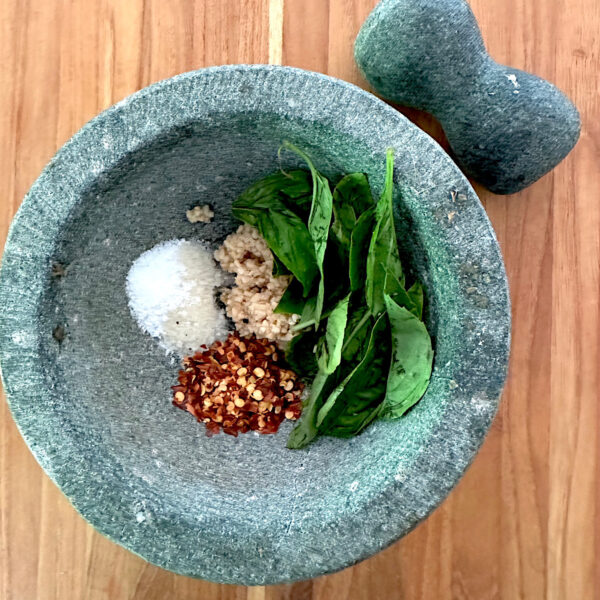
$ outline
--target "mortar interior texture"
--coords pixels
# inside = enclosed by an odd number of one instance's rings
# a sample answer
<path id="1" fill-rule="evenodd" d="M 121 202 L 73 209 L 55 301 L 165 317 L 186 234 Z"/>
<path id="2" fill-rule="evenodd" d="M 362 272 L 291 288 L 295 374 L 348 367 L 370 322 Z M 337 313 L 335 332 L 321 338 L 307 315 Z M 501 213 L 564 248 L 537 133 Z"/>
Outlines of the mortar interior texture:
<path id="1" fill-rule="evenodd" d="M 37 459 L 78 510 L 96 529 L 149 561 L 179 573 L 217 581 L 252 585 L 304 579 L 339 569 L 374 554 L 409 531 L 447 495 L 474 456 L 492 421 L 505 376 L 509 346 L 510 312 L 505 274 L 495 236 L 474 191 L 446 154 L 429 137 L 375 97 L 347 83 L 313 73 L 280 67 L 228 66 L 184 74 L 142 90 L 92 120 L 59 151 L 30 190 L 12 226 L 4 256 L 0 282 L 0 365 L 13 416 Z M 179 365 L 135 325 L 128 308 L 124 282 L 132 261 L 155 244 L 173 238 L 202 239 L 214 247 L 236 227 L 229 212 L 232 200 L 250 183 L 282 166 L 288 169 L 298 164 L 290 154 L 277 155 L 285 138 L 307 151 L 320 169 L 333 178 L 347 172 L 366 171 L 377 192 L 383 185 L 386 148 L 395 147 L 396 219 L 404 262 L 427 286 L 427 318 L 436 350 L 433 379 L 424 399 L 401 421 L 375 424 L 354 440 L 321 439 L 302 452 L 284 447 L 291 423 L 272 436 L 208 437 L 191 416 L 171 406 L 170 393 Z M 185 210 L 199 203 L 214 206 L 214 222 L 192 225 L 185 220 Z M 62 265 L 65 274 L 51 275 L 52 264 Z"/>

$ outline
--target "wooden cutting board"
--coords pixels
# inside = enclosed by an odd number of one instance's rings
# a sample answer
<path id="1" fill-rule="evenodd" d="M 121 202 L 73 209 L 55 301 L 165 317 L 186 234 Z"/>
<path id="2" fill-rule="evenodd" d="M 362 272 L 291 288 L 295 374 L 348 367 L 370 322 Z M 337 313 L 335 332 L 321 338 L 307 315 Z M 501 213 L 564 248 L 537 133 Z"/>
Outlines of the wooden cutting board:
<path id="1" fill-rule="evenodd" d="M 583 134 L 573 154 L 551 174 L 515 197 L 497 197 L 478 188 L 504 251 L 513 299 L 514 330 L 511 372 L 500 413 L 481 452 L 464 479 L 433 516 L 402 541 L 360 565 L 314 581 L 267 588 L 222 586 L 177 576 L 150 565 L 97 534 L 78 515 L 35 462 L 18 433 L 4 402 L 0 402 L 0 600 L 235 600 L 442 600 L 591 599 L 600 583 L 600 436 L 599 381 L 600 359 L 600 5 L 599 0 L 471 0 L 490 51 L 497 60 L 533 72 L 556 83 L 572 97 L 583 115 Z M 226 63 L 280 63 L 319 71 L 363 85 L 352 60 L 352 46 L 356 33 L 377 0 L 0 0 L 0 242 L 4 241 L 8 225 L 26 191 L 58 147 L 95 114 L 143 86 L 186 70 Z M 440 128 L 420 113 L 405 112 L 440 140 Z"/>

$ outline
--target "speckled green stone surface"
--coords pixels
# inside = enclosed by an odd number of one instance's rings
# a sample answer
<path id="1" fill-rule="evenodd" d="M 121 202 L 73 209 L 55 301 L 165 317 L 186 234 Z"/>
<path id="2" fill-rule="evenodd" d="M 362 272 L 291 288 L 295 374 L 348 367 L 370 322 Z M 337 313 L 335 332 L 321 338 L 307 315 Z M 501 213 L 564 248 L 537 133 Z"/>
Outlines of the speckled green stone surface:
<path id="1" fill-rule="evenodd" d="M 366 78 L 379 94 L 400 104 L 426 110 L 440 120 L 457 161 L 468 174 L 495 193 L 512 194 L 530 185 L 556 166 L 574 147 L 580 135 L 580 118 L 577 110 L 570 100 L 552 84 L 532 74 L 496 63 L 487 52 L 476 20 L 466 0 L 382 0 L 363 24 L 355 43 L 355 60 Z"/>
<path id="2" fill-rule="evenodd" d="M 258 584 L 297 580 L 336 570 L 368 557 L 404 535 L 436 507 L 456 483 L 478 449 L 495 414 L 507 367 L 510 321 L 508 291 L 499 248 L 482 207 L 465 178 L 434 141 L 377 98 L 351 85 L 325 76 L 282 67 L 229 66 L 188 73 L 144 89 L 92 120 L 61 149 L 32 187 L 11 227 L 0 276 L 0 365 L 14 419 L 39 462 L 84 517 L 105 535 L 154 563 L 180 573 L 222 582 Z M 233 227 L 230 203 L 247 184 L 278 168 L 277 150 L 284 138 L 307 150 L 328 176 L 364 170 L 379 191 L 383 183 L 386 147 L 396 148 L 396 217 L 404 261 L 427 285 L 427 319 L 436 347 L 434 375 L 426 397 L 403 420 L 376 423 L 352 440 L 321 439 L 303 452 L 284 448 L 289 426 L 274 436 L 207 437 L 190 415 L 171 407 L 169 392 L 179 366 L 135 326 L 127 306 L 124 282 L 131 262 L 142 252 L 165 239 L 200 237 L 216 245 Z M 184 211 L 198 202 L 214 205 L 216 217 L 210 225 L 190 225 Z M 52 335 L 58 326 L 65 330 L 62 342 Z M 294 166 L 291 156 L 282 157 L 284 167 Z"/>

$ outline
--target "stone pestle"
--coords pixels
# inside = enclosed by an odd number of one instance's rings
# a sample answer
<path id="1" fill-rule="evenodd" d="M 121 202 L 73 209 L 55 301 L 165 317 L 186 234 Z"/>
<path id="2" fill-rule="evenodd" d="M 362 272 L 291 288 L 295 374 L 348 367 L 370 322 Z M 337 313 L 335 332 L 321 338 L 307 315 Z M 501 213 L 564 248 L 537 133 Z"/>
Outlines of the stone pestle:
<path id="1" fill-rule="evenodd" d="M 487 53 L 476 19 L 465 0 L 383 0 L 373 11 L 362 26 L 355 44 L 355 58 L 360 70 L 376 92 L 388 100 L 429 112 L 441 122 L 456 160 L 466 173 L 498 195 L 515 193 L 530 185 L 552 169 L 568 154 L 577 142 L 580 131 L 580 116 L 572 102 L 551 83 L 532 74 L 496 63 Z"/>

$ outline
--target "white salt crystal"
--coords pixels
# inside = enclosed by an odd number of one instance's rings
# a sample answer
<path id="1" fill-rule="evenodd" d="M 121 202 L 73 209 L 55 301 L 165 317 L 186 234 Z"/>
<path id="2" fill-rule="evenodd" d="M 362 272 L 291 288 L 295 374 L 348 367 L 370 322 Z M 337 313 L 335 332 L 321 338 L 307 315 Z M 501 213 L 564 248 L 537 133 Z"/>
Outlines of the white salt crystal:
<path id="1" fill-rule="evenodd" d="M 218 339 L 225 339 L 228 332 L 227 320 L 215 301 L 215 288 L 224 283 L 223 273 L 214 262 L 211 252 L 202 243 L 183 240 L 171 240 L 158 245 L 140 255 L 129 271 L 126 286 L 130 310 L 141 328 L 159 341 L 160 345 L 170 352 L 184 356 L 191 354 L 203 344 L 209 345 Z"/>

